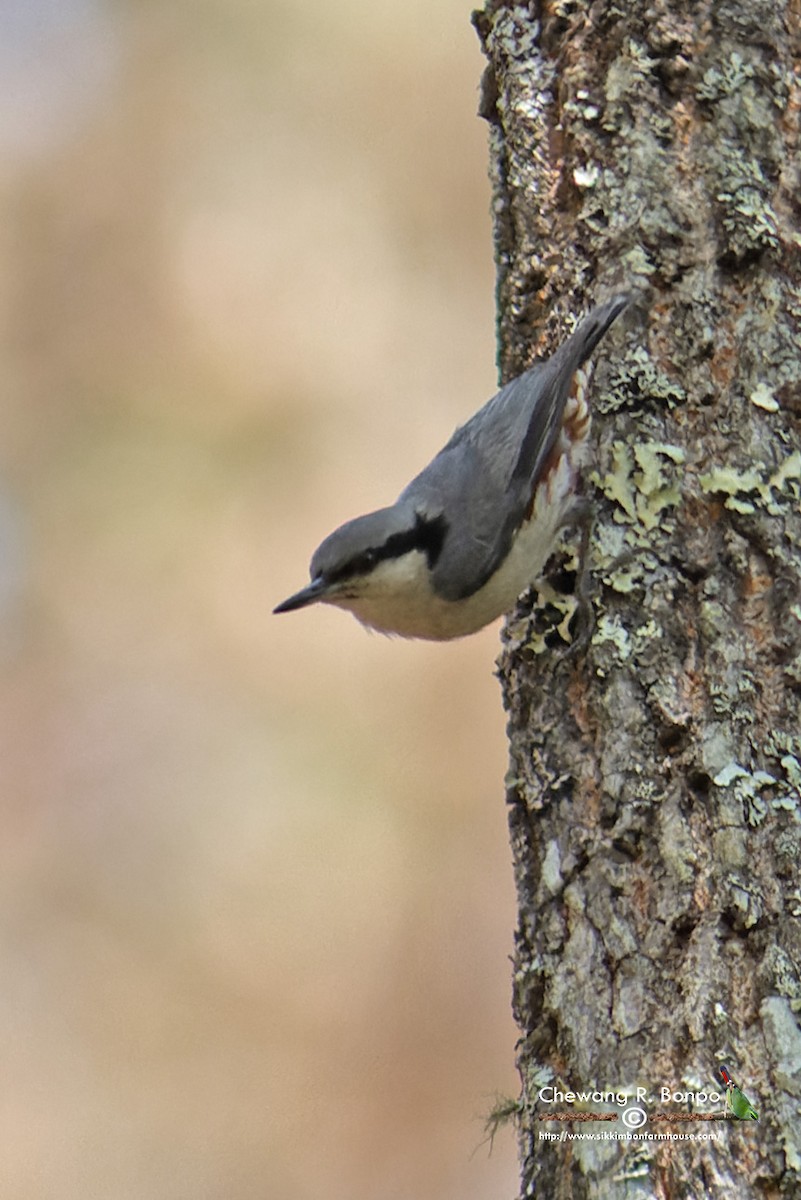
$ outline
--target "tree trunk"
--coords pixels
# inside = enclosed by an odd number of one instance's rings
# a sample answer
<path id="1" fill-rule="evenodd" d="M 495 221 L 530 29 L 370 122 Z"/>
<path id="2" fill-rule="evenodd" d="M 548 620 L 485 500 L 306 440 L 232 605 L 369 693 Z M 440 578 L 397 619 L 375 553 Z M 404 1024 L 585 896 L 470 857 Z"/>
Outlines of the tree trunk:
<path id="1" fill-rule="evenodd" d="M 798 0 L 554 0 L 526 5 L 491 0 L 474 18 L 488 59 L 481 109 L 491 126 L 501 374 L 508 379 L 566 334 L 575 313 L 625 287 L 641 296 L 601 344 L 592 395 L 595 431 L 586 488 L 598 512 L 589 556 L 595 624 L 587 651 L 566 655 L 563 640 L 572 608 L 568 571 L 557 572 L 508 621 L 499 665 L 510 735 L 509 814 L 519 906 L 514 985 L 522 1094 L 519 1110 L 523 1197 L 737 1197 L 801 1195 L 801 924 L 801 503 L 801 193 L 799 147 L 801 8 Z M 629 1140 L 621 1117 L 607 1124 L 542 1121 L 543 1114 L 577 1108 L 543 1101 L 543 1084 L 566 1091 L 645 1089 L 647 1123 Z M 760 1121 L 660 1124 L 658 1114 L 723 1106 L 661 1100 L 660 1092 L 724 1092 L 718 1069 L 724 1064 L 754 1103 Z M 713 1134 L 717 1140 L 658 1141 L 665 1134 Z M 586 1132 L 612 1134 L 607 1140 L 568 1140 Z"/>

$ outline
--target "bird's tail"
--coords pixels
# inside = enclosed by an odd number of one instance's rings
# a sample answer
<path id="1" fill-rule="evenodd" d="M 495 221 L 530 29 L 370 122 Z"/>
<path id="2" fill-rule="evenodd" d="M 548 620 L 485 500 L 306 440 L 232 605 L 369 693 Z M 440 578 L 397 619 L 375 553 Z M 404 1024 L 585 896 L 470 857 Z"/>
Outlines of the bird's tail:
<path id="1" fill-rule="evenodd" d="M 551 359 L 551 363 L 559 372 L 560 377 L 569 377 L 585 362 L 618 316 L 632 300 L 632 293 L 621 293 L 608 301 L 594 308 L 579 324 L 567 340 L 560 346 Z"/>

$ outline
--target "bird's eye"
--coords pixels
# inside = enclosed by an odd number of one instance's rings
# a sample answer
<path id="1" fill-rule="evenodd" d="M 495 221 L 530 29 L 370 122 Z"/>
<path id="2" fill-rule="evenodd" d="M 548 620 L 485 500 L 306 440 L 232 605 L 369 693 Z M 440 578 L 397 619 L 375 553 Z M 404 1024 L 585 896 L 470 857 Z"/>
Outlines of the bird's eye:
<path id="1" fill-rule="evenodd" d="M 375 550 L 367 550 L 353 557 L 346 563 L 332 572 L 332 579 L 338 580 L 345 580 L 356 576 L 368 574 L 373 568 L 380 557 Z"/>

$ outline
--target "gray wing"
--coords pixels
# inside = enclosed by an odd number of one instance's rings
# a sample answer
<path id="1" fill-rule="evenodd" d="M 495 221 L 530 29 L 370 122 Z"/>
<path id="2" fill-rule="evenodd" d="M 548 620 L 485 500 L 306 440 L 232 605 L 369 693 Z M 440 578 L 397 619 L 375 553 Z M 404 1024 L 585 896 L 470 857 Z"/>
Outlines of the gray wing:
<path id="1" fill-rule="evenodd" d="M 442 548 L 432 571 L 433 586 L 445 600 L 463 599 L 482 587 L 508 552 L 512 539 L 530 504 L 534 484 L 557 436 L 571 380 L 552 370 L 550 362 L 537 366 L 509 384 L 456 433 L 426 469 L 408 485 L 399 500 L 410 504 L 428 521 L 443 517 L 448 524 Z"/>
<path id="2" fill-rule="evenodd" d="M 406 488 L 399 500 L 411 504 L 425 520 L 445 519 L 447 527 L 441 551 L 432 569 L 432 582 L 439 595 L 451 601 L 466 598 L 484 585 L 508 553 L 516 529 L 520 526 L 531 502 L 534 489 L 559 432 L 574 372 L 582 365 L 631 297 L 621 295 L 591 311 L 549 360 L 541 362 L 505 386 L 471 420 L 457 430 L 442 451 Z"/>

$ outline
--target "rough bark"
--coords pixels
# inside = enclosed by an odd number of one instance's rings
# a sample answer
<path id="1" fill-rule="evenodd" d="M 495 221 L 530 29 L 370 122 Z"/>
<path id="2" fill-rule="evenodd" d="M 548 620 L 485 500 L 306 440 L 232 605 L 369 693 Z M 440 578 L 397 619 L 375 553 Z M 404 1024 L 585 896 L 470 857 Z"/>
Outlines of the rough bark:
<path id="1" fill-rule="evenodd" d="M 797 0 L 564 0 L 522 5 L 493 0 L 473 17 L 488 60 L 481 107 L 491 130 L 501 375 L 508 379 L 563 336 L 572 315 L 623 286 L 642 296 L 602 344 L 593 391 L 593 449 L 587 489 L 598 510 L 590 557 L 595 627 L 588 650 L 570 658 L 559 649 L 571 610 L 570 572 L 558 571 L 507 623 L 499 670 L 510 723 L 508 800 L 519 908 L 514 984 L 522 1094 L 519 1112 L 523 1196 L 600 1198 L 801 1196 L 801 923 L 801 241 L 799 146 L 801 6 Z M 572 1089 L 722 1090 L 717 1071 L 725 1062 L 759 1109 L 760 1122 L 719 1122 L 717 1142 L 543 1142 L 539 1088 L 547 1081 Z M 615 1125 L 567 1125 L 568 1130 L 626 1129 Z"/>

